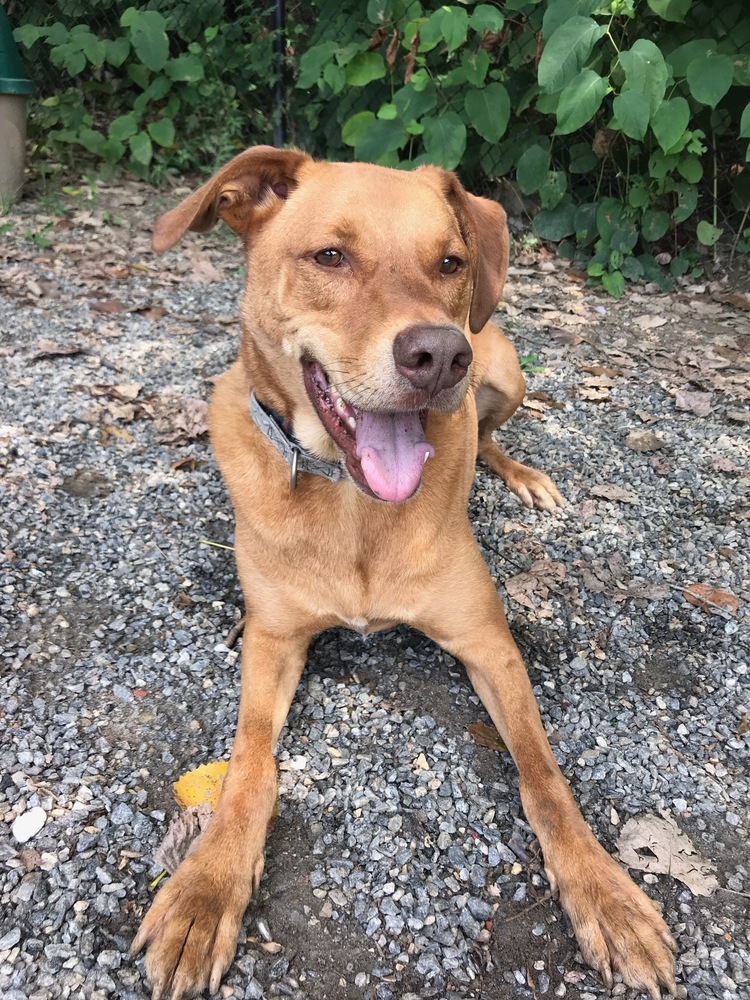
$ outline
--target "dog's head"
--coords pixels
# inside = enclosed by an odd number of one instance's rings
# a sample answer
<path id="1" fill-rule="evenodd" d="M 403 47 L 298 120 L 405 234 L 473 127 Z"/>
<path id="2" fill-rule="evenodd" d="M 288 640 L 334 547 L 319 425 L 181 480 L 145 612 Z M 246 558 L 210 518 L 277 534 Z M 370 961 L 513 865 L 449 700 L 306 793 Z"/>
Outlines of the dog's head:
<path id="1" fill-rule="evenodd" d="M 171 248 L 187 230 L 208 231 L 220 217 L 243 239 L 247 253 L 247 284 L 241 312 L 245 337 L 244 352 L 259 399 L 280 400 L 302 446 L 325 458 L 339 460 L 342 452 L 351 478 L 367 493 L 388 501 L 408 500 L 420 486 L 423 463 L 434 453 L 423 432 L 429 409 L 455 411 L 467 392 L 472 352 L 467 334 L 483 329 L 501 296 L 507 268 L 508 240 L 504 210 L 494 202 L 469 195 L 453 174 L 431 166 L 408 172 L 359 163 L 319 163 L 300 151 L 257 147 L 242 153 L 156 223 L 152 242 L 157 253 Z"/>

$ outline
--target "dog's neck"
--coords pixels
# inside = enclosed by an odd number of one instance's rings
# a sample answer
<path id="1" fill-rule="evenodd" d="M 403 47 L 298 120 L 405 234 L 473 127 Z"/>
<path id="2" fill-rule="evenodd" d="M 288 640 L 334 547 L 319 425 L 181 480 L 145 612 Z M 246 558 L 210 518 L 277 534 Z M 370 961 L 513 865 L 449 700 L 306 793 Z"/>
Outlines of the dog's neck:
<path id="1" fill-rule="evenodd" d="M 250 412 L 254 423 L 279 453 L 290 468 L 290 490 L 295 489 L 299 472 L 305 472 L 325 478 L 332 482 L 338 482 L 342 475 L 341 465 L 321 458 L 305 450 L 295 438 L 290 421 L 272 408 L 260 402 L 253 390 L 250 394 Z"/>
<path id="2" fill-rule="evenodd" d="M 241 347 L 241 359 L 252 390 L 263 405 L 276 413 L 284 420 L 291 422 L 294 409 L 293 401 L 279 376 L 278 367 L 267 360 L 251 336 L 245 335 Z"/>

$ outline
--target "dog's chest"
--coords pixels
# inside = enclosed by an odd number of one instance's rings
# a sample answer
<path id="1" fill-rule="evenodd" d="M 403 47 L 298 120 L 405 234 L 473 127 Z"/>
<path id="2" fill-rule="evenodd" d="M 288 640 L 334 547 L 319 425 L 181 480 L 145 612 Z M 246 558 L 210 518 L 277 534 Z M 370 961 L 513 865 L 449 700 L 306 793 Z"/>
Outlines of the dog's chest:
<path id="1" fill-rule="evenodd" d="M 352 630 L 357 632 L 364 636 L 370 635 L 393 627 L 402 620 L 400 617 L 387 620 L 361 617 L 349 618 L 339 615 L 338 626 Z"/>
<path id="2" fill-rule="evenodd" d="M 372 631 L 369 620 L 365 618 L 351 618 L 340 617 L 340 626 L 351 629 L 365 635 Z"/>

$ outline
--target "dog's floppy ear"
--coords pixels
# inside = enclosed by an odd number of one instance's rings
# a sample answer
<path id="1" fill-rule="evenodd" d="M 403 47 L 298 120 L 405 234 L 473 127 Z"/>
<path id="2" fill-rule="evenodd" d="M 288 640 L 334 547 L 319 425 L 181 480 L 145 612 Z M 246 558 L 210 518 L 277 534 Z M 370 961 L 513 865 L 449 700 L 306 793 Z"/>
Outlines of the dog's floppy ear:
<path id="1" fill-rule="evenodd" d="M 497 202 L 467 193 L 454 174 L 442 171 L 448 199 L 453 206 L 469 250 L 473 281 L 472 297 L 469 318 L 469 326 L 472 333 L 478 333 L 491 317 L 502 295 L 508 268 L 509 254 L 509 238 L 505 211 Z"/>
<path id="2" fill-rule="evenodd" d="M 296 177 L 303 164 L 312 161 L 308 155 L 297 150 L 281 150 L 268 146 L 259 146 L 247 150 L 235 157 L 210 179 L 173 209 L 161 216 L 153 228 L 152 247 L 158 254 L 173 247 L 188 229 L 199 232 L 209 231 L 219 217 L 239 235 L 246 238 L 271 214 L 296 186 Z"/>

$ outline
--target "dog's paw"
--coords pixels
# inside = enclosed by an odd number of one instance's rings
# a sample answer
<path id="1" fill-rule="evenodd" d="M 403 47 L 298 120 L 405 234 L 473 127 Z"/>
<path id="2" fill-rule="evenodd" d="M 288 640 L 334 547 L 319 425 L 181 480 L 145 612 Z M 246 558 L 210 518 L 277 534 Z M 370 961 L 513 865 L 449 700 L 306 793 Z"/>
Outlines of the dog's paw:
<path id="1" fill-rule="evenodd" d="M 550 880 L 558 883 L 561 902 L 570 919 L 584 960 L 599 972 L 609 988 L 613 985 L 613 973 L 619 973 L 628 986 L 645 992 L 654 1000 L 660 1000 L 663 988 L 670 996 L 685 996 L 675 983 L 673 954 L 675 942 L 655 903 L 633 882 L 619 864 L 598 845 L 594 856 L 583 858 L 584 863 L 577 872 L 568 869 L 564 878 Z"/>
<path id="2" fill-rule="evenodd" d="M 504 477 L 504 481 L 510 490 L 515 493 L 524 505 L 530 508 L 536 508 L 552 512 L 565 505 L 564 499 L 550 477 L 543 473 L 518 463 L 514 463 L 515 468 L 508 471 Z"/>
<path id="3" fill-rule="evenodd" d="M 249 883 L 227 870 L 217 873 L 209 858 L 201 861 L 202 852 L 198 849 L 188 857 L 156 897 L 131 946 L 131 954 L 136 954 L 145 948 L 147 977 L 152 990 L 152 1000 L 158 1000 L 169 995 L 176 1000 L 199 995 L 208 987 L 211 993 L 217 992 L 222 978 L 233 960 L 243 917 L 254 887 L 260 880 L 261 861 Z"/>

